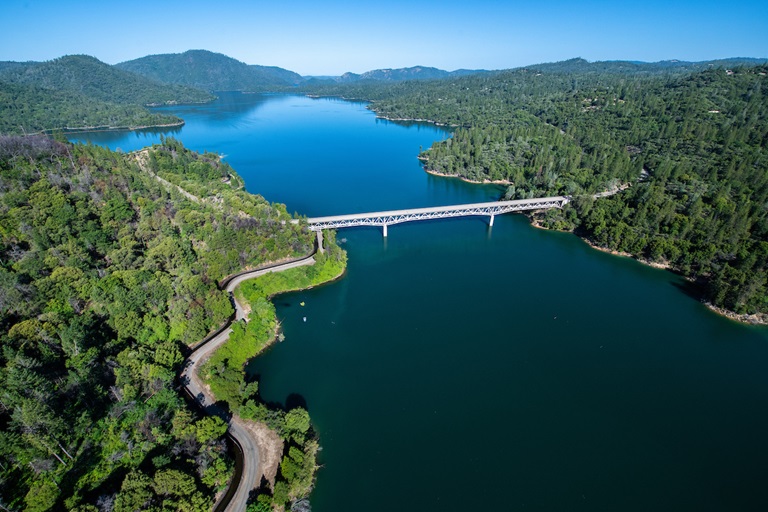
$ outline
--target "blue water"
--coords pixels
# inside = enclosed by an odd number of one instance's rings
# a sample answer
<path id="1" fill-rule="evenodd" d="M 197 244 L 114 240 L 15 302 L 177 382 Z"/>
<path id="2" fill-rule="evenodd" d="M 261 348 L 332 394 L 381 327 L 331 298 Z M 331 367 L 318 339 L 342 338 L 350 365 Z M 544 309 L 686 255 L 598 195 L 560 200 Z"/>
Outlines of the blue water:
<path id="1" fill-rule="evenodd" d="M 435 141 L 445 139 L 450 133 L 430 125 L 416 124 L 406 127 L 376 118 L 363 104 L 331 99 L 314 99 L 291 95 L 256 95 L 220 92 L 220 100 L 210 105 L 159 108 L 183 118 L 187 123 L 180 129 L 165 133 L 181 140 L 190 149 L 220 153 L 245 178 L 247 189 L 272 201 L 286 204 L 288 211 L 314 216 L 495 200 L 504 192 L 497 186 L 468 187 L 459 181 L 437 178 L 422 172 L 417 157 L 420 146 L 427 148 Z M 161 132 L 150 130 L 139 132 L 107 132 L 80 134 L 71 140 L 105 145 L 113 149 L 132 151 L 160 141 Z"/>
<path id="2" fill-rule="evenodd" d="M 312 499 L 314 512 L 372 511 L 593 510 L 768 510 L 768 329 L 743 326 L 713 314 L 684 292 L 684 282 L 674 275 L 593 250 L 572 235 L 533 229 L 523 216 L 499 216 L 491 229 L 484 219 L 451 220 L 390 226 L 388 240 L 375 228 L 358 228 L 338 232 L 350 257 L 347 275 L 336 283 L 277 298 L 276 303 L 286 339 L 250 364 L 249 371 L 260 378 L 261 396 L 268 401 L 306 404 L 320 438 L 322 465 Z M 416 159 L 419 149 L 450 134 L 425 124 L 407 127 L 379 120 L 361 104 L 296 97 L 229 94 L 213 105 L 169 108 L 188 123 L 174 134 L 190 148 L 221 153 L 246 180 L 247 189 L 308 216 L 490 200 L 502 192 L 498 187 L 472 185 L 423 173 Z M 82 137 L 128 151 L 158 140 L 159 134 L 99 134 Z"/>

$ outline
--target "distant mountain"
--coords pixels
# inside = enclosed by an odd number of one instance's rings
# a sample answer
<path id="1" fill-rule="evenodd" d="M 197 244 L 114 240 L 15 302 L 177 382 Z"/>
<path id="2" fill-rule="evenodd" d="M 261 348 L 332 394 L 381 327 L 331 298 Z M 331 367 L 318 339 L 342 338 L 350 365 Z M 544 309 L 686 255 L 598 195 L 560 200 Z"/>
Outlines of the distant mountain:
<path id="1" fill-rule="evenodd" d="M 303 77 L 297 73 L 286 69 L 274 66 L 270 66 L 250 65 L 249 67 L 260 74 L 266 77 L 271 77 L 281 82 L 285 85 L 294 86 L 304 81 Z"/>
<path id="2" fill-rule="evenodd" d="M 16 70 L 16 71 L 24 69 L 38 63 L 34 62 L 22 62 L 4 61 L 0 61 L 0 73 L 7 72 L 11 70 Z"/>
<path id="3" fill-rule="evenodd" d="M 444 78 L 449 76 L 449 72 L 431 67 L 414 66 L 416 67 L 393 69 L 379 69 L 366 72 L 360 75 L 360 79 L 367 80 L 396 81 L 415 80 L 427 80 Z"/>
<path id="4" fill-rule="evenodd" d="M 526 66 L 517 69 L 526 69 L 534 71 L 557 73 L 610 73 L 633 74 L 666 74 L 678 72 L 685 73 L 704 70 L 711 68 L 725 68 L 743 65 L 751 66 L 765 63 L 767 59 L 751 58 L 735 58 L 695 62 L 691 62 L 676 60 L 670 60 L 657 62 L 625 61 L 602 61 L 590 62 L 581 58 L 575 58 L 564 61 L 552 63 L 544 63 Z"/>
<path id="5" fill-rule="evenodd" d="M 340 83 L 348 83 L 361 81 L 399 82 L 401 81 L 420 80 L 435 80 L 454 77 L 478 74 L 485 74 L 491 72 L 486 70 L 471 70 L 461 69 L 451 72 L 432 67 L 418 66 L 394 69 L 389 68 L 372 70 L 361 74 L 357 74 L 348 72 L 338 77 L 314 77 L 313 80 L 324 81 L 334 81 Z"/>
<path id="6" fill-rule="evenodd" d="M 305 77 L 304 85 L 310 87 L 328 85 L 332 83 L 347 84 L 358 82 L 395 82 L 419 80 L 436 80 L 474 75 L 485 75 L 510 71 L 520 71 L 525 70 L 554 73 L 591 73 L 652 74 L 684 73 L 704 70 L 712 67 L 725 68 L 746 65 L 750 66 L 765 63 L 767 59 L 753 58 L 735 58 L 696 62 L 689 62 L 677 60 L 671 60 L 652 63 L 637 61 L 604 61 L 590 62 L 580 57 L 559 62 L 535 64 L 507 70 L 479 70 L 459 69 L 451 72 L 432 67 L 421 66 L 393 69 L 389 68 L 372 70 L 360 74 L 348 72 L 340 76 L 319 76 Z"/>
<path id="7" fill-rule="evenodd" d="M 294 85 L 302 82 L 303 78 L 298 74 L 283 68 L 249 65 L 225 55 L 204 50 L 190 50 L 180 54 L 169 54 L 151 55 L 115 65 L 120 69 L 142 75 L 164 83 L 185 85 L 208 91 L 234 91 L 257 92 Z"/>
<path id="8" fill-rule="evenodd" d="M 92 99 L 116 104 L 151 105 L 206 102 L 214 99 L 210 94 L 185 86 L 162 84 L 158 82 L 114 67 L 87 55 L 70 55 L 46 62 L 30 62 L 22 63 L 6 62 L 0 63 L 0 81 L 13 84 L 33 86 L 42 89 L 80 94 Z"/>
<path id="9" fill-rule="evenodd" d="M 349 72 L 348 72 L 338 77 L 332 78 L 330 80 L 338 82 L 343 83 L 353 82 L 361 80 L 361 75 Z"/>
<path id="10" fill-rule="evenodd" d="M 475 70 L 463 69 L 460 69 L 449 72 L 449 77 L 456 77 L 472 75 L 485 74 L 495 73 L 497 71 L 485 70 Z"/>

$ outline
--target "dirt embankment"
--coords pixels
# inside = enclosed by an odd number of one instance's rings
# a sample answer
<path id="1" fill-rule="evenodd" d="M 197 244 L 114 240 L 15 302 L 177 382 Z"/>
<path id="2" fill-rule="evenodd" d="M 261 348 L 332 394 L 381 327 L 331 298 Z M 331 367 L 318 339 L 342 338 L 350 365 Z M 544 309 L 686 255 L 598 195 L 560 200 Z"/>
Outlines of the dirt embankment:
<path id="1" fill-rule="evenodd" d="M 448 174 L 428 169 L 425 166 L 424 171 L 427 173 L 436 176 L 444 177 L 449 178 L 455 178 L 468 183 L 479 184 L 490 184 L 505 185 L 507 186 L 512 184 L 512 182 L 507 180 L 489 180 L 485 179 L 481 181 L 477 180 L 473 180 L 456 175 Z"/>
<path id="2" fill-rule="evenodd" d="M 274 489 L 275 480 L 284 449 L 284 443 L 277 433 L 262 422 L 238 419 L 257 442 L 262 473 L 265 479 L 269 482 L 270 488 Z"/>

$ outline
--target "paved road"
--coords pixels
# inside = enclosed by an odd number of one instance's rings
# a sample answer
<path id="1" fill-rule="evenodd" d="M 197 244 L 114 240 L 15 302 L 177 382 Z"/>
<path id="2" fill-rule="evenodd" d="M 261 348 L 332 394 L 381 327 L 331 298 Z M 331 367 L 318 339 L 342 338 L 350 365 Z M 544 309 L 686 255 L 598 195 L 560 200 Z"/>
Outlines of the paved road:
<path id="1" fill-rule="evenodd" d="M 238 416 L 228 417 L 226 410 L 215 405 L 215 399 L 206 388 L 197 373 L 199 366 L 208 359 L 217 348 L 227 341 L 231 332 L 231 321 L 215 335 L 197 346 L 184 363 L 184 368 L 180 376 L 188 392 L 206 413 L 219 416 L 229 423 L 229 433 L 239 445 L 243 454 L 243 466 L 240 480 L 237 484 L 237 489 L 225 510 L 229 512 L 245 512 L 249 493 L 260 484 L 262 472 L 260 466 L 258 444 Z M 314 256 L 310 256 L 282 264 L 278 264 L 239 274 L 225 281 L 226 285 L 225 289 L 233 298 L 236 321 L 245 320 L 244 308 L 234 298 L 233 291 L 241 282 L 272 272 L 277 272 L 315 263 Z"/>

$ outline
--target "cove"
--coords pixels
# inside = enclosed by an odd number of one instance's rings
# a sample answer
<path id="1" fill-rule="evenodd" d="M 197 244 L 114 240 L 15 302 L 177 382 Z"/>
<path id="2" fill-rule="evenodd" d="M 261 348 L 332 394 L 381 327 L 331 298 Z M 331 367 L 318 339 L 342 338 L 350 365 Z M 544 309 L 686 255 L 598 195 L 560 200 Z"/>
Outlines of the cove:
<path id="1" fill-rule="evenodd" d="M 768 406 L 768 330 L 721 319 L 682 291 L 678 276 L 593 250 L 572 235 L 534 229 L 523 216 L 506 215 L 489 228 L 485 219 L 448 220 L 392 226 L 385 241 L 379 230 L 360 228 L 339 231 L 349 256 L 347 276 L 333 284 L 275 299 L 286 340 L 250 363 L 250 374 L 260 377 L 260 392 L 267 401 L 306 403 L 322 442 L 321 468 L 311 500 L 314 512 L 417 510 L 765 510 L 768 505 Z M 403 126 L 376 119 L 362 104 L 296 97 L 227 94 L 211 105 L 166 108 L 188 122 L 173 134 L 192 149 L 220 152 L 246 180 L 247 189 L 309 216 L 494 200 L 501 190 L 425 174 L 416 159 L 419 148 L 449 135 L 444 130 L 424 125 Z M 154 142 L 159 133 L 81 134 L 78 138 L 129 151 Z"/>

